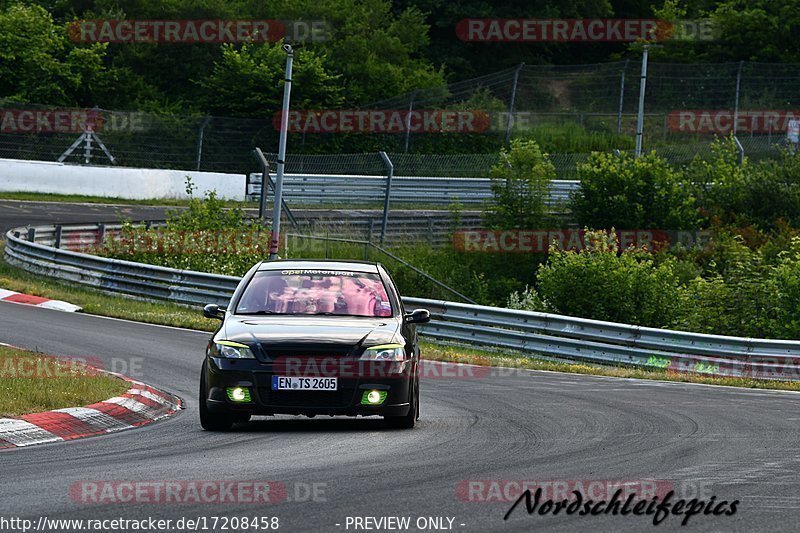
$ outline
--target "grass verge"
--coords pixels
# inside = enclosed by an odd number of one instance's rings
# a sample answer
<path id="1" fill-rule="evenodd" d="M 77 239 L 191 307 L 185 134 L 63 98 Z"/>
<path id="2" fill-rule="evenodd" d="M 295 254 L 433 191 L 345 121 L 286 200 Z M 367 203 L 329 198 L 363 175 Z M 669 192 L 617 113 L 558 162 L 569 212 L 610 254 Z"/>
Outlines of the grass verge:
<path id="1" fill-rule="evenodd" d="M 0 288 L 32 295 L 65 301 L 82 307 L 86 313 L 131 320 L 148 323 L 211 331 L 217 328 L 218 321 L 204 318 L 200 309 L 193 309 L 168 303 L 158 303 L 117 296 L 39 276 L 9 265 L 4 259 L 0 259 Z M 0 258 L 4 257 L 5 243 L 0 245 Z"/>
<path id="2" fill-rule="evenodd" d="M 82 406 L 105 400 L 123 393 L 130 388 L 126 382 L 116 377 L 97 372 L 76 361 L 0 345 L 0 416 L 13 416 L 68 407 Z"/>
<path id="3" fill-rule="evenodd" d="M 617 367 L 586 364 L 578 362 L 572 363 L 559 362 L 533 358 L 511 353 L 500 353 L 464 347 L 423 342 L 422 347 L 426 359 L 432 360 L 531 370 L 538 370 L 613 377 L 666 381 L 760 389 L 768 389 L 794 391 L 800 391 L 800 382 L 792 382 L 729 377 L 716 377 L 700 374 L 669 371 L 662 369 L 643 369 L 631 367 Z"/>
<path id="4" fill-rule="evenodd" d="M 218 321 L 204 318 L 199 309 L 193 309 L 167 303 L 155 303 L 117 296 L 86 288 L 78 287 L 34 275 L 0 260 L 0 288 L 66 301 L 81 306 L 87 313 L 148 323 L 208 331 L 215 331 Z M 659 380 L 742 387 L 747 388 L 800 391 L 800 382 L 765 381 L 743 378 L 712 377 L 699 374 L 670 372 L 660 369 L 640 369 L 628 367 L 600 366 L 576 362 L 568 363 L 538 359 L 512 353 L 494 352 L 468 347 L 458 347 L 427 342 L 423 342 L 422 349 L 425 358 L 431 360 L 514 368 L 627 378 Z M 0 258 L 4 256 L 4 245 L 0 245 Z"/>
<path id="5" fill-rule="evenodd" d="M 190 201 L 186 199 L 145 199 L 141 200 L 83 195 L 74 195 L 43 193 L 17 192 L 0 192 L 0 200 L 10 200 L 40 202 L 77 203 L 146 206 L 188 207 Z M 440 211 L 449 209 L 447 205 L 418 203 L 411 206 L 394 206 L 391 211 L 396 212 L 405 210 L 416 212 L 423 210 L 429 210 Z M 291 209 L 319 209 L 323 210 L 342 209 L 342 204 L 335 202 L 302 204 L 304 203 L 292 202 Z M 223 206 L 228 208 L 239 207 L 251 210 L 258 210 L 258 202 L 249 201 L 221 200 Z M 359 204 L 358 209 L 365 210 L 382 210 L 384 204 L 380 202 Z M 465 207 L 465 212 L 470 210 Z"/>
<path id="6" fill-rule="evenodd" d="M 142 200 L 84 195 L 74 195 L 24 192 L 0 192 L 0 200 L 11 200 L 45 202 L 72 203 L 88 203 L 109 204 L 128 205 L 184 207 L 189 206 L 189 200 L 175 199 L 146 199 Z M 245 202 L 226 200 L 222 201 L 226 207 L 254 207 L 253 202 Z"/>

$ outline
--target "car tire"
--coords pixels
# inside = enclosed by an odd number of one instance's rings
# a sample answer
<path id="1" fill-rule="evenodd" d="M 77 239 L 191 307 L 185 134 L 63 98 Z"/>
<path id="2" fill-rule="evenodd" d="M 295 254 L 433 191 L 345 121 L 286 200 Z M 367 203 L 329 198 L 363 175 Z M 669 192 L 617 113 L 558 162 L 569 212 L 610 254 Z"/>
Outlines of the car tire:
<path id="1" fill-rule="evenodd" d="M 418 380 L 416 380 L 412 390 L 410 406 L 407 414 L 403 416 L 390 416 L 384 417 L 385 424 L 390 428 L 397 429 L 410 429 L 414 428 L 416 421 L 419 417 L 419 387 Z"/>
<path id="2" fill-rule="evenodd" d="M 204 361 L 201 373 L 199 393 L 199 404 L 200 422 L 203 429 L 207 431 L 225 431 L 230 430 L 234 422 L 233 416 L 225 413 L 213 413 L 209 411 L 206 402 L 206 365 Z"/>

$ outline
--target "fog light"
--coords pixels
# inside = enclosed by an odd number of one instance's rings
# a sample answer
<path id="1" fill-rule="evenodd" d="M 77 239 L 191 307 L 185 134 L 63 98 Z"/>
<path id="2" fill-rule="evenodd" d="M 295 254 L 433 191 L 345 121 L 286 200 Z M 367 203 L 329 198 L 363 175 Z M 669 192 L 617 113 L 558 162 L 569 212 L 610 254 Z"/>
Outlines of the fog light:
<path id="1" fill-rule="evenodd" d="M 236 402 L 250 402 L 251 400 L 250 392 L 248 388 L 236 387 L 234 388 L 227 388 L 227 395 L 230 400 Z"/>
<path id="2" fill-rule="evenodd" d="M 372 391 L 365 391 L 362 397 L 361 404 L 364 405 L 378 405 L 383 403 L 387 395 L 387 391 L 370 390 Z"/>

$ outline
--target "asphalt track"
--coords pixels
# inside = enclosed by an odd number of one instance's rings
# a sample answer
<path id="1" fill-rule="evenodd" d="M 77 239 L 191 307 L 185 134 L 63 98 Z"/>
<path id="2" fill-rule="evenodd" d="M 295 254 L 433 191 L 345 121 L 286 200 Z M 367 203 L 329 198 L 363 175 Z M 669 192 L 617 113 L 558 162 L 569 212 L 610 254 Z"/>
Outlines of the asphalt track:
<path id="1" fill-rule="evenodd" d="M 5 232 L 14 227 L 29 225 L 61 223 L 97 223 L 101 222 L 110 223 L 115 223 L 122 219 L 139 220 L 157 220 L 164 219 L 168 207 L 156 206 L 121 205 L 81 203 L 34 202 L 30 201 L 0 200 L 0 232 L 4 236 Z"/>
<path id="2" fill-rule="evenodd" d="M 0 341 L 61 355 L 101 357 L 110 367 L 114 360 L 133 366 L 134 376 L 186 398 L 188 408 L 171 419 L 140 429 L 99 438 L 0 452 L 0 498 L 4 515 L 92 518 L 273 515 L 280 517 L 284 530 L 342 530 L 347 516 L 372 515 L 455 516 L 460 531 L 542 528 L 561 530 L 641 530 L 652 526 L 647 517 L 529 517 L 519 508 L 506 523 L 502 518 L 510 504 L 462 501 L 456 494 L 459 483 L 468 480 L 665 480 L 690 497 L 695 490 L 742 502 L 735 517 L 693 516 L 691 530 L 776 530 L 793 527 L 800 514 L 800 458 L 797 452 L 800 395 L 534 372 L 426 378 L 422 385 L 422 420 L 413 431 L 386 431 L 377 419 L 310 419 L 290 417 L 264 419 L 229 434 L 203 433 L 197 422 L 196 388 L 206 334 L 3 303 L 0 307 Z M 324 501 L 279 503 L 274 505 L 142 504 L 82 505 L 69 500 L 68 488 L 82 480 L 277 480 L 290 488 L 324 484 Z M 660 528 L 678 527 L 678 518 L 669 518 Z"/>
<path id="3" fill-rule="evenodd" d="M 422 381 L 422 418 L 414 431 L 385 430 L 378 419 L 267 417 L 223 435 L 203 432 L 198 425 L 196 396 L 200 363 L 208 334 L 4 303 L 0 303 L 0 341 L 60 355 L 97 357 L 119 370 L 126 364 L 132 376 L 184 397 L 188 409 L 169 419 L 140 429 L 83 440 L 0 452 L 0 516 L 84 519 L 279 516 L 282 531 L 345 531 L 347 516 L 383 516 L 454 517 L 454 531 L 552 530 L 557 531 L 640 531 L 652 528 L 652 517 L 529 515 L 520 506 L 506 522 L 502 519 L 511 504 L 464 501 L 456 492 L 461 483 L 471 480 L 657 480 L 675 488 L 678 497 L 715 496 L 717 500 L 740 500 L 737 514 L 731 517 L 696 516 L 682 529 L 678 517 L 668 517 L 656 530 L 751 531 L 796 530 L 800 512 L 800 394 L 523 371 L 482 373 L 448 365 Z M 71 500 L 68 487 L 79 481 L 218 480 L 273 480 L 286 484 L 290 501 L 272 504 L 131 504 L 85 505 Z M 305 487 L 318 486 L 316 502 L 305 498 Z"/>

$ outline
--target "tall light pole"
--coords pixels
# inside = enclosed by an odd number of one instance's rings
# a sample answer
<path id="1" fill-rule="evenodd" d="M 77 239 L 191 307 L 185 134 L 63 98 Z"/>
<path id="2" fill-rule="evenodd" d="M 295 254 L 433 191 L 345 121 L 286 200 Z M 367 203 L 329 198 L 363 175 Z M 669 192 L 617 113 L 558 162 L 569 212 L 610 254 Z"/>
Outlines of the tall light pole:
<path id="1" fill-rule="evenodd" d="M 282 199 L 282 190 L 284 173 L 289 111 L 292 77 L 293 51 L 291 45 L 284 43 L 283 48 L 287 55 L 285 74 L 285 82 L 281 115 L 279 145 L 276 179 L 274 195 L 274 202 L 272 226 L 270 241 L 269 260 L 274 260 L 278 258 L 278 254 L 280 239 L 280 226 Z M 267 186 L 263 182 L 262 187 Z"/>

